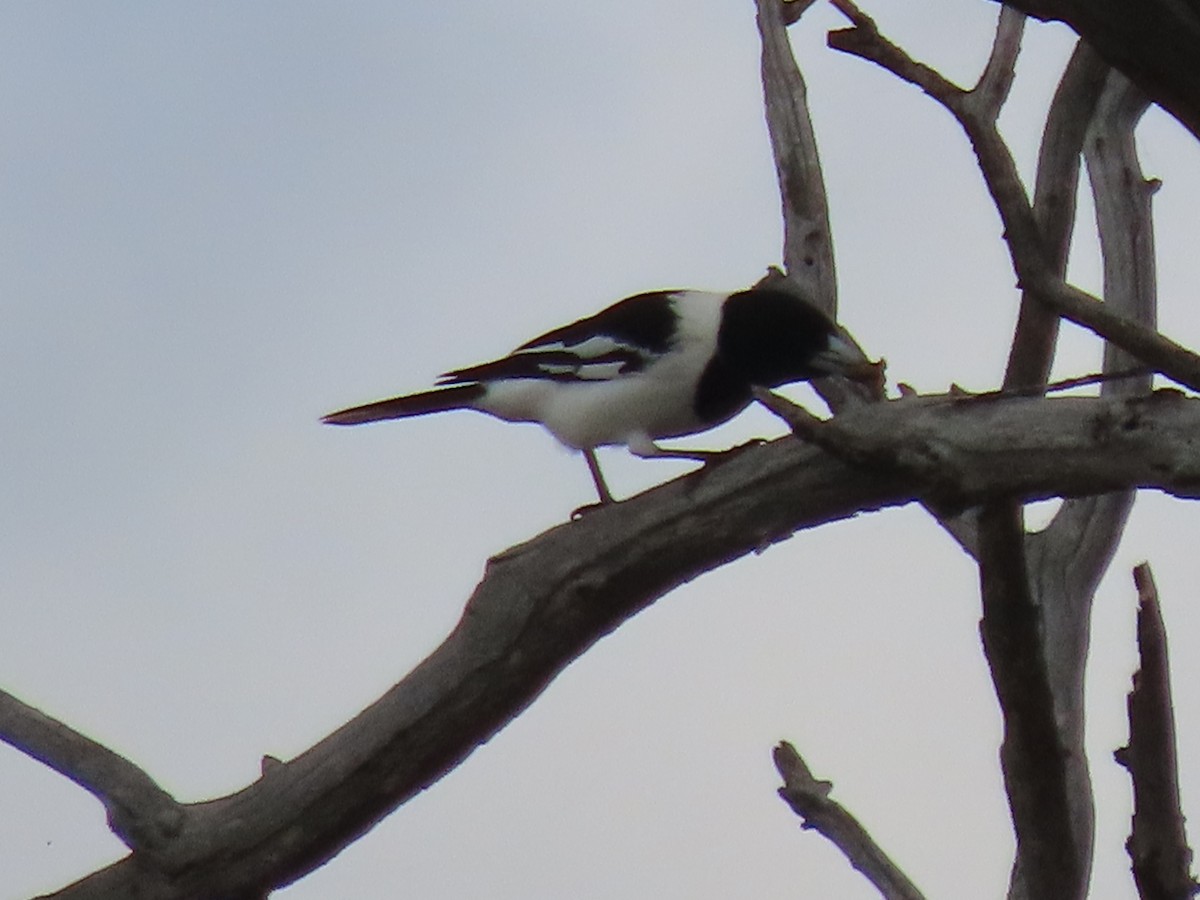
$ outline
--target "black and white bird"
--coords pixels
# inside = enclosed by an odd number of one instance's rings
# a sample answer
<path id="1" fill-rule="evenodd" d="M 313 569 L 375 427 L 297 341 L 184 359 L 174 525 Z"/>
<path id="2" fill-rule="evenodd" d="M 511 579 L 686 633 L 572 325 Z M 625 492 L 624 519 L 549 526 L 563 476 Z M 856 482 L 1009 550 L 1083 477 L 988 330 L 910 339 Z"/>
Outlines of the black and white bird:
<path id="1" fill-rule="evenodd" d="M 348 425 L 461 409 L 477 410 L 510 422 L 538 422 L 567 447 L 583 452 L 602 503 L 613 502 L 595 456 L 595 447 L 620 444 L 639 457 L 710 461 L 722 451 L 666 449 L 655 442 L 700 432 L 727 421 L 749 405 L 754 387 L 768 388 L 836 373 L 863 381 L 878 380 L 880 372 L 823 312 L 788 289 L 757 287 L 733 293 L 671 290 L 642 293 L 622 300 L 596 314 L 533 338 L 505 357 L 443 374 L 434 389 L 337 411 L 322 418 L 327 424 Z"/>

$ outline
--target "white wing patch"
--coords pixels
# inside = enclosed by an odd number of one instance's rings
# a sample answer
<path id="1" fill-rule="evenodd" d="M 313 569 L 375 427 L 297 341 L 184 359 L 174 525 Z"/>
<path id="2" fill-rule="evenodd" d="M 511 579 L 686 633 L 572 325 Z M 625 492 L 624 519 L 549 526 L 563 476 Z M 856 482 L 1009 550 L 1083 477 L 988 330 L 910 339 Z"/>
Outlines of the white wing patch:
<path id="1" fill-rule="evenodd" d="M 555 376 L 563 376 L 575 373 L 579 366 L 572 364 L 556 364 L 545 362 L 539 362 L 537 365 L 538 370 L 546 375 Z"/>
<path id="2" fill-rule="evenodd" d="M 516 351 L 512 355 L 566 352 L 585 360 L 598 358 L 616 352 L 637 352 L 639 348 L 623 343 L 608 335 L 595 335 L 581 342 L 568 345 L 562 341 L 555 341 L 523 348 Z"/>
<path id="3" fill-rule="evenodd" d="M 596 382 L 612 380 L 642 368 L 650 356 L 645 349 L 622 341 L 610 335 L 599 334 L 576 343 L 557 340 L 520 348 L 509 356 L 530 358 L 540 372 L 551 378 Z"/>
<path id="4" fill-rule="evenodd" d="M 601 363 L 585 363 L 579 366 L 575 370 L 576 377 L 585 381 L 603 381 L 615 379 L 622 375 L 627 366 L 625 361 L 610 361 Z"/>

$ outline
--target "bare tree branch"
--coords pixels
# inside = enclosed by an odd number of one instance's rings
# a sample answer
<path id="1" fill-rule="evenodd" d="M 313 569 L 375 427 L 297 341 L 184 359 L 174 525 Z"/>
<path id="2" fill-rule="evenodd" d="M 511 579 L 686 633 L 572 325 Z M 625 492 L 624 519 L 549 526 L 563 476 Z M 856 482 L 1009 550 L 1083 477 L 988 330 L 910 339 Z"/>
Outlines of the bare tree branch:
<path id="1" fill-rule="evenodd" d="M 1089 877 L 1094 816 L 1082 732 L 1068 726 L 1075 720 L 1060 714 L 1062 707 L 1073 709 L 1075 679 L 1055 678 L 1059 669 L 1082 676 L 1086 654 L 1066 654 L 1066 665 L 1054 667 L 1063 649 L 1049 641 L 1045 609 L 1052 597 L 1036 589 L 1029 560 L 1023 510 L 1018 502 L 1006 500 L 986 506 L 979 519 L 979 561 L 983 612 L 980 631 L 1005 723 L 1000 757 L 1017 841 L 1009 894 L 1013 898 L 1083 897 Z M 1079 152 L 1097 94 L 1079 71 L 1091 69 L 1087 54 L 1075 53 L 1061 80 L 1044 131 L 1032 212 L 1051 266 L 1063 277 L 1073 224 Z M 1022 297 L 1022 318 L 1015 333 L 1004 389 L 1037 387 L 1046 382 L 1058 331 L 1057 318 L 1026 297 Z M 984 112 L 968 109 L 955 113 L 966 130 L 977 128 L 1001 148 L 997 109 Z M 1001 44 L 1004 22 L 1003 11 L 996 41 Z M 1028 371 L 1013 368 L 1014 356 Z"/>
<path id="2" fill-rule="evenodd" d="M 837 289 L 827 199 L 817 146 L 807 105 L 807 88 L 793 54 L 784 19 L 785 9 L 780 0 L 756 0 L 758 28 L 762 46 L 761 64 L 765 111 L 781 196 L 784 227 L 784 264 L 788 277 L 797 283 L 808 297 L 833 317 L 837 318 Z M 787 16 L 790 22 L 797 21 L 799 14 Z"/>
<path id="3" fill-rule="evenodd" d="M 1151 198 L 1159 186 L 1157 181 L 1147 181 L 1140 167 L 1135 140 L 1135 129 L 1149 105 L 1149 98 L 1121 73 L 1114 70 L 1109 74 L 1085 143 L 1085 154 L 1096 213 L 1103 265 L 1104 307 L 1153 330 L 1157 324 L 1157 282 Z M 1105 347 L 1105 371 L 1115 371 L 1133 364 L 1134 358 L 1112 342 Z M 1129 383 L 1107 388 L 1122 393 L 1143 392 L 1151 387 L 1148 380 L 1141 384 Z"/>
<path id="4" fill-rule="evenodd" d="M 1025 16 L 1012 7 L 1002 6 L 992 49 L 984 70 L 975 86 L 965 100 L 975 116 L 985 120 L 996 121 L 1011 89 L 1015 76 L 1015 65 L 1019 54 L 1025 23 Z"/>
<path id="5" fill-rule="evenodd" d="M 1044 643 L 1043 612 L 1029 578 L 1022 510 L 1014 499 L 986 505 L 978 519 L 977 553 L 983 601 L 982 639 L 1004 719 L 1001 759 L 1017 843 L 1009 896 L 1019 898 L 1067 898 L 1084 896 L 1090 870 L 1092 818 L 1089 782 L 1080 733 L 1060 730 L 1054 681 L 1049 668 L 1054 653 Z M 1045 152 L 1038 183 L 1042 198 L 1060 196 L 1063 202 L 1049 224 L 1058 228 L 1048 254 L 1009 152 L 997 129 L 997 119 L 1012 78 L 1022 17 L 1002 12 L 990 61 L 977 89 L 969 95 L 883 38 L 872 21 L 848 0 L 834 0 L 856 27 L 829 35 L 831 44 L 868 58 L 923 88 L 953 114 L 971 140 L 990 190 L 1006 222 L 1014 214 L 1028 218 L 1025 241 L 1007 235 L 1017 273 L 1050 268 L 1062 277 L 1070 238 L 1079 150 L 1091 109 L 1074 119 L 1072 106 L 1091 106 L 1076 74 L 1060 86 L 1045 141 L 1052 141 L 1065 122 L 1076 126 L 1065 135 L 1074 139 L 1059 157 Z M 1010 363 L 1005 388 L 1044 385 L 1057 333 L 1056 319 L 1033 306 L 1028 297 L 1013 345 L 1017 368 Z M 1073 72 L 1087 64 L 1076 54 Z M 988 92 L 989 82 L 1000 86 Z"/>
<path id="6" fill-rule="evenodd" d="M 1056 720 L 1067 753 L 1063 756 L 1072 821 L 1083 860 L 1085 878 L 1090 867 L 1095 812 L 1085 745 L 1085 677 L 1091 627 L 1091 611 L 1094 593 L 1115 552 L 1134 501 L 1134 491 L 1125 491 L 1065 502 L 1046 529 L 1025 539 L 1029 583 L 1042 609 L 1042 642 L 1055 701 Z M 1094 97 L 1086 77 L 1077 98 L 1081 107 L 1090 105 L 1094 113 L 1083 142 L 1095 204 L 1104 268 L 1104 307 L 1153 327 L 1156 304 L 1151 213 L 1138 163 L 1132 134 L 1145 107 L 1124 77 L 1110 69 L 1100 94 Z M 1102 394 L 1130 396 L 1150 390 L 1151 378 L 1147 375 L 1103 383 Z M 1110 344 L 1105 346 L 1104 372 L 1121 371 L 1130 358 Z M 1086 55 L 1081 58 L 1085 76 L 1092 67 Z M 1070 123 L 1078 120 L 1064 112 Z M 1072 60 L 1081 60 L 1079 49 Z M 1076 133 L 1073 123 L 1066 130 Z"/>
<path id="7" fill-rule="evenodd" d="M 1034 214 L 1051 266 L 1064 278 L 1074 224 L 1080 161 L 1084 140 L 1109 69 L 1086 43 L 1080 42 L 1076 47 L 1061 79 L 1048 113 L 1040 149 L 1034 193 Z M 1049 376 L 1058 332 L 1059 315 L 1023 292 L 1004 382 L 1006 387 L 1043 384 Z"/>
<path id="8" fill-rule="evenodd" d="M 1133 128 L 1145 107 L 1120 75 L 1109 76 L 1110 90 L 1101 96 L 1104 68 L 1090 51 L 1078 47 L 1055 98 L 1044 137 L 1034 208 L 1030 207 L 1010 153 L 996 127 L 997 108 L 982 104 L 881 37 L 873 22 L 848 0 L 833 0 L 856 27 L 830 35 L 830 44 L 874 61 L 929 93 L 954 115 L 970 139 L 989 190 L 1001 216 L 1014 267 L 1025 293 L 1005 384 L 1006 388 L 1045 384 L 1058 331 L 1053 310 L 1085 324 L 1185 383 L 1199 373 L 1196 357 L 1154 332 L 1153 247 L 1148 205 L 1133 147 Z M 1048 530 L 1026 543 L 1021 512 L 1011 501 L 987 510 L 981 520 L 979 556 L 985 597 L 985 646 L 1022 647 L 1025 666 L 1040 658 L 1047 692 L 1006 690 L 1013 655 L 988 653 L 1008 726 L 1003 754 L 1018 841 L 1011 896 L 1083 896 L 1089 876 L 1093 814 L 1090 783 L 1083 746 L 1083 682 L 1093 590 L 1110 560 L 1133 498 L 1127 492 L 1065 505 Z M 1102 107 L 1087 148 L 1105 260 L 1105 307 L 1063 281 L 1073 222 L 1079 151 L 1097 104 Z M 1014 715 L 1052 726 L 1058 750 L 1048 761 L 1022 757 L 1022 748 L 1036 754 L 1037 741 L 1022 740 L 1032 725 L 1013 722 Z M 1048 762 L 1062 770 L 1052 789 L 1027 777 Z M 1026 607 L 1038 627 L 1023 631 L 1021 619 L 999 615 Z M 1104 369 L 1110 372 L 1129 363 L 1109 344 Z M 1150 378 L 1120 383 L 1120 390 L 1147 390 Z M 1002 19 L 991 63 L 996 64 L 1005 39 Z M 1024 639 L 1040 641 L 1042 649 L 1035 655 Z M 1009 631 L 1006 644 L 994 632 Z M 988 609 L 999 617 L 989 624 Z M 1032 795 L 1016 796 L 1032 786 Z"/>
<path id="9" fill-rule="evenodd" d="M 1133 784 L 1135 809 L 1131 836 L 1126 843 L 1141 900 L 1186 900 L 1200 892 L 1200 887 L 1190 873 L 1192 852 L 1187 842 L 1179 795 L 1175 732 L 1166 631 L 1150 566 L 1144 561 L 1132 571 L 1139 598 L 1137 627 L 1140 667 L 1133 677 L 1133 690 L 1128 694 L 1129 745 L 1114 752 L 1116 760 L 1130 772 Z"/>
<path id="10" fill-rule="evenodd" d="M 1150 366 L 1156 371 L 1193 390 L 1200 390 L 1200 357 L 1159 332 L 1111 311 L 1094 296 L 1071 285 L 1057 280 L 1048 281 L 1039 276 L 1029 287 L 1037 298 L 1064 317 L 1104 338 Z"/>
<path id="11" fill-rule="evenodd" d="M 433 654 L 371 707 L 301 756 L 266 770 L 260 781 L 226 798 L 184 806 L 185 824 L 167 847 L 148 848 L 54 895 L 72 898 L 121 896 L 136 886 L 147 897 L 250 896 L 292 881 L 324 862 L 388 813 L 442 776 L 527 706 L 566 665 L 611 630 L 670 590 L 710 569 L 827 522 L 914 500 L 963 508 L 1009 496 L 1029 499 L 1149 486 L 1182 496 L 1200 497 L 1200 457 L 1194 451 L 1194 436 L 1200 428 L 1200 401 L 1163 391 L 1149 398 L 966 399 L 952 396 L 908 398 L 853 408 L 822 425 L 857 445 L 873 448 L 877 465 L 853 466 L 787 437 L 554 529 L 493 559 L 453 633 Z"/>
<path id="12" fill-rule="evenodd" d="M 874 62 L 902 79 L 916 86 L 952 111 L 965 109 L 973 114 L 979 103 L 966 101 L 968 92 L 947 79 L 934 69 L 913 59 L 903 50 L 882 36 L 874 20 L 850 0 L 831 0 L 832 5 L 851 22 L 852 27 L 829 32 L 827 42 L 831 48 Z"/>
<path id="13" fill-rule="evenodd" d="M 902 79 L 916 85 L 947 108 L 962 125 L 974 149 L 987 186 L 1000 213 L 1019 286 L 1060 315 L 1096 333 L 1182 385 L 1200 391 L 1200 357 L 1152 329 L 1108 309 L 1092 295 L 1064 282 L 1055 272 L 1043 246 L 1037 224 L 1012 157 L 992 124 L 977 117 L 967 93 L 932 69 L 916 61 L 879 34 L 874 22 L 849 0 L 831 0 L 851 21 L 854 27 L 829 33 L 829 46 L 875 62 Z"/>
<path id="14" fill-rule="evenodd" d="M 182 825 L 183 816 L 180 805 L 142 770 L 118 754 L 5 692 L 0 690 L 0 739 L 65 776 L 95 796 L 105 807 L 110 828 L 132 849 L 145 849 L 151 852 L 175 839 Z"/>
<path id="15" fill-rule="evenodd" d="M 785 784 L 778 791 L 779 795 L 801 819 L 803 827 L 816 830 L 839 849 L 853 866 L 869 880 L 886 900 L 924 900 L 924 896 L 876 843 L 853 815 L 829 797 L 832 783 L 815 779 L 807 765 L 791 743 L 783 741 L 773 751 L 774 763 Z"/>
<path id="16" fill-rule="evenodd" d="M 1021 509 L 1017 503 L 1005 500 L 985 507 L 980 517 L 980 550 L 979 563 L 983 616 L 980 627 L 985 651 L 1003 714 L 1004 734 L 1000 755 L 1017 844 L 1010 895 L 1045 900 L 1066 900 L 1085 897 L 1090 856 L 1090 831 L 1081 835 L 1072 814 L 1073 801 L 1068 766 L 1069 756 L 1080 749 L 1068 744 L 1069 737 L 1058 727 L 1054 689 L 1044 645 L 1042 608 L 1030 589 Z"/>
<path id="17" fill-rule="evenodd" d="M 1150 326 L 1156 319 L 1156 287 L 1150 194 L 1140 172 L 1132 130 L 1146 107 L 1145 99 L 1121 74 L 1114 71 L 1109 75 L 1085 144 L 1088 170 L 1095 200 L 1104 267 L 1105 305 Z M 1059 709 L 1060 723 L 1083 737 L 1083 670 L 1087 652 L 1091 599 L 1110 561 L 1134 498 L 1128 492 L 1065 503 L 1046 530 L 1030 537 L 1031 574 L 1041 593 L 1058 598 L 1056 603 L 1046 603 L 1047 646 L 1059 648 L 1052 661 L 1058 683 L 1071 688 L 1061 696 L 1074 698 Z M 1144 377 L 1105 382 L 1101 393 L 1111 396 L 1130 396 L 1150 390 L 1150 378 Z M 1113 345 L 1105 345 L 1104 371 L 1120 371 L 1130 358 Z"/>

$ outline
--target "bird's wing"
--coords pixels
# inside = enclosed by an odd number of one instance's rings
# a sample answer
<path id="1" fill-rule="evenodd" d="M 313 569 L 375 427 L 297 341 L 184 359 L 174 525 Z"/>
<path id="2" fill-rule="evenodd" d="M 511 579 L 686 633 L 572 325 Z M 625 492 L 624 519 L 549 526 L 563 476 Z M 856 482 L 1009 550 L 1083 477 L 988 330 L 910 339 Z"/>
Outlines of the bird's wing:
<path id="1" fill-rule="evenodd" d="M 556 344 L 516 351 L 508 357 L 446 373 L 439 380 L 438 385 L 482 383 L 511 379 L 530 379 L 556 381 L 603 381 L 641 370 L 647 364 L 647 356 L 633 349 L 597 339 L 586 346 L 565 347 Z"/>
<path id="2" fill-rule="evenodd" d="M 439 384 L 455 384 L 512 379 L 538 379 L 558 381 L 605 381 L 640 371 L 671 347 L 678 317 L 672 301 L 678 291 L 658 291 L 629 297 L 592 316 L 548 332 L 522 345 L 506 357 L 486 363 L 448 372 L 441 377 Z"/>

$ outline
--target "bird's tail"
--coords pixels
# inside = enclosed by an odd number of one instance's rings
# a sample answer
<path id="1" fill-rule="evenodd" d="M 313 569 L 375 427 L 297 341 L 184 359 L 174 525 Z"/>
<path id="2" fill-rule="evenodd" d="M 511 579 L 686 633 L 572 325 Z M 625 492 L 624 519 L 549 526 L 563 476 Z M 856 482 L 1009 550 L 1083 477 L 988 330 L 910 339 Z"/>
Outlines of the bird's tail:
<path id="1" fill-rule="evenodd" d="M 403 418 L 456 409 L 471 408 L 474 401 L 483 396 L 486 388 L 480 384 L 462 384 L 375 402 L 334 412 L 324 416 L 321 421 L 326 424 L 343 425 L 352 425 L 382 420 Z"/>

